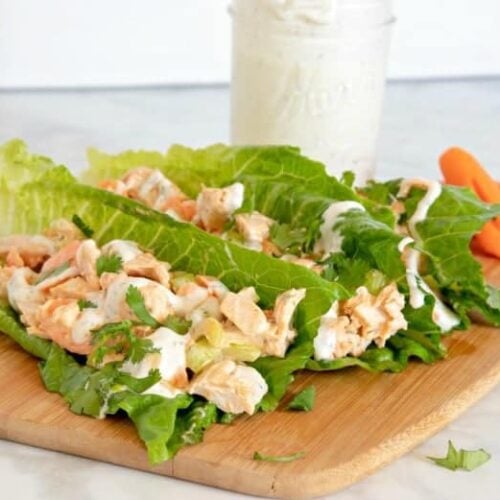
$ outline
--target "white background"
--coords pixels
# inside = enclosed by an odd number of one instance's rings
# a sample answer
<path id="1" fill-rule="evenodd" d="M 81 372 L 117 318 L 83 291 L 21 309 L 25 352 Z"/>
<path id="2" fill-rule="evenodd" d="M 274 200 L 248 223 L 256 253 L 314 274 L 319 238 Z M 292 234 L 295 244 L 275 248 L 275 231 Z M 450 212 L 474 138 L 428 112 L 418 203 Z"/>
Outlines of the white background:
<path id="1" fill-rule="evenodd" d="M 229 78 L 230 54 L 230 20 L 227 12 L 228 0 L 0 0 L 0 88 L 39 87 L 123 86 L 198 83 L 226 83 Z M 500 75 L 500 2 L 496 0 L 394 0 L 394 8 L 398 21 L 395 28 L 389 71 L 392 78 L 414 78 Z"/>

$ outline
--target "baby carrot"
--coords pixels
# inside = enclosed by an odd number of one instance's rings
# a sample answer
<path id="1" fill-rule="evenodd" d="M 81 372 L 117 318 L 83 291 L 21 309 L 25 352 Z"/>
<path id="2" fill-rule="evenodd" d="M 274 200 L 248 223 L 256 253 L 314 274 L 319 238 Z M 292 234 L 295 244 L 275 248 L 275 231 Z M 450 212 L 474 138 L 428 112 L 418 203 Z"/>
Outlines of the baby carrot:
<path id="1" fill-rule="evenodd" d="M 439 160 L 442 172 L 446 183 L 453 185 L 468 187 L 474 190 L 483 201 L 490 203 L 500 203 L 500 185 L 488 174 L 475 157 L 465 150 L 457 147 L 453 147 L 444 152 Z M 475 239 L 475 243 L 482 251 L 495 257 L 500 258 L 500 219 L 498 218 L 487 223 Z"/>

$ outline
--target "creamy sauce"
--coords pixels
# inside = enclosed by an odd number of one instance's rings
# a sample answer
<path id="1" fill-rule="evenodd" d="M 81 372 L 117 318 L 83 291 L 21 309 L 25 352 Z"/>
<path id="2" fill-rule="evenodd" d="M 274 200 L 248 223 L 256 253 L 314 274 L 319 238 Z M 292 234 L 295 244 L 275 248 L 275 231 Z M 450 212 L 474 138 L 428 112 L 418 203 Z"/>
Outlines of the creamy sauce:
<path id="1" fill-rule="evenodd" d="M 324 253 L 326 257 L 331 254 L 343 251 L 342 250 L 342 246 L 343 238 L 340 231 L 335 229 L 335 226 L 340 222 L 347 212 L 353 210 L 364 211 L 365 209 L 360 203 L 352 201 L 333 202 L 322 215 L 323 221 L 320 227 L 320 233 L 321 235 L 315 246 L 315 252 L 320 253 Z"/>
<path id="2" fill-rule="evenodd" d="M 89 308 L 83 310 L 72 326 L 71 331 L 71 336 L 74 343 L 82 344 L 90 341 L 92 331 L 101 327 L 105 324 L 106 320 L 105 316 L 101 310 L 94 308 Z"/>
<path id="3" fill-rule="evenodd" d="M 336 346 L 337 338 L 336 332 L 330 326 L 332 322 L 338 318 L 338 313 L 339 307 L 338 302 L 334 302 L 330 309 L 321 317 L 318 332 L 314 340 L 314 356 L 317 361 L 326 360 L 330 360 L 334 359 L 334 354 Z"/>
<path id="4" fill-rule="evenodd" d="M 121 370 L 136 378 L 143 378 L 148 376 L 151 369 L 159 369 L 162 380 L 144 392 L 148 394 L 156 394 L 170 398 L 184 391 L 173 385 L 176 379 L 186 373 L 186 346 L 188 339 L 188 335 L 179 335 L 173 331 L 162 326 L 147 338 L 152 341 L 155 348 L 159 349 L 159 353 L 148 354 L 140 363 L 132 363 L 128 361 L 123 364 Z"/>
<path id="5" fill-rule="evenodd" d="M 237 210 L 243 205 L 244 199 L 244 185 L 238 182 L 222 189 L 226 193 L 225 202 L 225 206 L 230 215 Z"/>
<path id="6" fill-rule="evenodd" d="M 425 298 L 426 294 L 432 295 L 435 299 L 435 303 L 433 311 L 433 320 L 443 332 L 448 332 L 460 323 L 459 317 L 443 303 L 431 289 L 419 274 L 421 252 L 413 248 L 405 249 L 409 244 L 414 243 L 414 239 L 410 237 L 405 237 L 400 242 L 398 246 L 399 251 L 402 253 L 406 268 L 406 276 L 409 288 L 410 300 L 410 305 L 415 309 L 423 307 L 425 303 Z M 442 191 L 441 184 L 437 181 L 432 181 L 424 179 L 407 179 L 402 182 L 398 193 L 398 197 L 406 197 L 413 187 L 426 188 L 427 192 L 418 204 L 414 213 L 407 223 L 411 235 L 415 238 L 419 239 L 417 224 L 425 220 L 432 205 L 439 197 Z"/>
<path id="7" fill-rule="evenodd" d="M 441 182 L 424 179 L 404 179 L 401 183 L 397 198 L 403 198 L 407 197 L 412 188 L 415 187 L 426 189 L 426 193 L 419 203 L 413 215 L 408 221 L 408 227 L 412 236 L 417 238 L 418 232 L 415 225 L 425 220 L 432 205 L 440 197 L 442 190 Z"/>

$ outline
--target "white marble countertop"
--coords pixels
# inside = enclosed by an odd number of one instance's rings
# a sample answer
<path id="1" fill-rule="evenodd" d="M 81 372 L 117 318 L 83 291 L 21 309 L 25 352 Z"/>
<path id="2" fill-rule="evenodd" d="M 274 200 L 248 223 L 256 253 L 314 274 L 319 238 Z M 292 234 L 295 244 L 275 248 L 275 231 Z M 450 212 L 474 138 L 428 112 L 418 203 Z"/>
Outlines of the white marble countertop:
<path id="1" fill-rule="evenodd" d="M 195 146 L 228 140 L 229 101 L 227 88 L 210 88 L 196 89 L 173 88 L 163 89 L 105 91 L 0 92 L 0 143 L 15 136 L 25 139 L 33 151 L 45 153 L 77 170 L 85 164 L 85 147 L 92 145 L 110 151 L 141 147 L 163 149 L 173 141 Z M 438 176 L 437 157 L 444 148 L 456 144 L 469 148 L 477 154 L 493 174 L 500 178 L 500 80 L 485 81 L 397 83 L 389 85 L 381 138 L 378 173 L 382 176 Z M 484 500 L 500 499 L 500 386 L 448 427 L 413 451 L 367 479 L 331 497 L 337 500 L 390 500 L 394 499 L 461 500 L 477 496 Z M 248 497 L 176 480 L 7 442 L 0 441 L 0 498 L 23 500 L 95 500 L 153 498 L 235 499 Z M 491 462 L 471 473 L 446 471 L 425 460 L 426 455 L 443 455 L 449 438 L 460 447 L 472 449 L 483 447 L 493 454 Z"/>

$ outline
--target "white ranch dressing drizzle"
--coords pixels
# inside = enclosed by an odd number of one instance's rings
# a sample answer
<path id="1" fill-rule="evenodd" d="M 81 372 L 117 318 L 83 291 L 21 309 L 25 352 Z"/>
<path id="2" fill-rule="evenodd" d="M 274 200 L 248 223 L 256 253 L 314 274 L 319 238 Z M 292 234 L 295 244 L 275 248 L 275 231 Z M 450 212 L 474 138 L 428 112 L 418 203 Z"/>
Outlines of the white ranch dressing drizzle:
<path id="1" fill-rule="evenodd" d="M 184 391 L 171 384 L 178 375 L 186 370 L 186 344 L 188 340 L 188 336 L 179 335 L 172 330 L 165 327 L 160 327 L 151 335 L 147 337 L 159 351 L 158 353 L 147 354 L 143 360 L 138 363 L 133 363 L 127 360 L 120 370 L 131 375 L 136 378 L 143 378 L 148 376 L 150 370 L 157 368 L 160 372 L 162 380 L 146 390 L 144 394 L 155 394 L 170 398 L 174 397 Z"/>
<path id="2" fill-rule="evenodd" d="M 339 231 L 334 228 L 340 220 L 344 217 L 346 213 L 352 210 L 365 211 L 364 207 L 359 203 L 354 201 L 333 202 L 325 211 L 322 216 L 323 222 L 320 227 L 321 236 L 315 246 L 315 252 L 324 253 L 326 257 L 333 253 L 342 252 L 342 247 L 343 237 Z"/>
<path id="3" fill-rule="evenodd" d="M 433 312 L 433 319 L 443 332 L 447 332 L 454 328 L 460 321 L 456 314 L 449 309 L 435 294 L 419 274 L 419 268 L 421 252 L 413 248 L 405 249 L 409 244 L 414 243 L 414 239 L 410 237 L 405 237 L 398 243 L 398 249 L 402 254 L 406 267 L 406 277 L 409 288 L 410 300 L 410 305 L 415 309 L 423 307 L 425 300 L 425 295 L 429 294 L 433 296 L 435 300 Z M 442 191 L 441 184 L 437 181 L 432 181 L 424 179 L 407 179 L 402 182 L 398 194 L 398 198 L 407 196 L 413 186 L 427 188 L 427 192 L 420 201 L 414 213 L 407 223 L 409 230 L 413 237 L 419 238 L 418 231 L 416 227 L 418 223 L 424 221 L 432 205 L 439 197 Z"/>
<path id="4" fill-rule="evenodd" d="M 314 340 L 314 356 L 317 361 L 326 360 L 332 360 L 334 357 L 334 353 L 336 346 L 337 337 L 336 332 L 332 330 L 331 323 L 338 318 L 338 312 L 339 306 L 337 301 L 332 304 L 330 309 L 321 317 L 318 332 Z"/>

